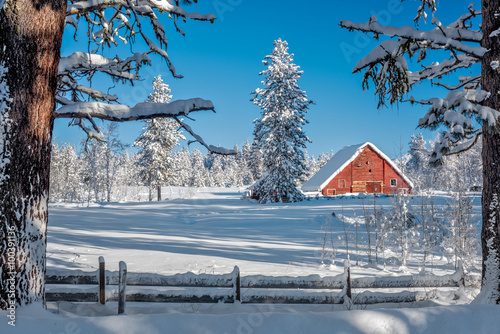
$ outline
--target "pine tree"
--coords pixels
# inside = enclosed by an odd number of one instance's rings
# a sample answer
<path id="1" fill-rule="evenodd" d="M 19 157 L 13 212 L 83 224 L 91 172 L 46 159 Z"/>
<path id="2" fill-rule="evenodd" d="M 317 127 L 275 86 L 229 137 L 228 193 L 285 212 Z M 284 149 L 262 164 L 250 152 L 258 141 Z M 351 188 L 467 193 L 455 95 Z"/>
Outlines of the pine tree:
<path id="1" fill-rule="evenodd" d="M 84 190 L 81 186 L 81 180 L 80 176 L 81 168 L 80 160 L 76 152 L 75 146 L 68 144 L 64 144 L 60 150 L 60 155 L 62 170 L 59 176 L 60 178 L 60 185 L 62 185 L 60 195 L 60 199 L 67 202 L 74 202 L 82 200 L 81 195 Z"/>
<path id="2" fill-rule="evenodd" d="M 192 169 L 191 160 L 191 156 L 187 148 L 188 147 L 183 146 L 180 151 L 174 153 L 174 171 L 176 178 L 172 181 L 172 185 L 179 186 L 191 186 L 191 179 Z"/>
<path id="3" fill-rule="evenodd" d="M 304 151 L 307 142 L 311 142 L 303 130 L 304 125 L 308 123 L 305 116 L 312 101 L 308 100 L 305 92 L 301 90 L 297 83 L 303 72 L 293 62 L 293 54 L 288 53 L 287 42 L 280 39 L 274 42 L 275 47 L 271 55 L 266 56 L 263 62 L 267 69 L 259 74 L 266 78 L 262 83 L 266 87 L 255 89 L 253 102 L 262 109 L 260 118 L 255 120 L 254 139 L 262 153 L 264 169 L 270 174 L 256 187 L 255 191 L 258 195 L 261 203 L 280 202 L 285 198 L 292 202 L 303 200 L 303 195 L 297 188 L 295 180 L 301 177 L 307 170 L 304 160 Z"/>
<path id="4" fill-rule="evenodd" d="M 91 202 L 93 197 L 95 202 L 100 203 L 104 202 L 105 181 L 104 172 L 105 174 L 104 162 L 104 142 L 94 139 L 89 140 L 83 140 L 80 144 L 82 148 L 82 175 L 87 193 L 87 204 Z"/>
<path id="5" fill-rule="evenodd" d="M 411 156 L 409 161 L 407 163 L 407 168 L 415 170 L 420 171 L 425 168 L 428 162 L 429 153 L 426 147 L 426 142 L 423 138 L 422 134 L 418 133 L 417 135 L 412 135 L 411 140 L 409 144 L 409 152 Z"/>
<path id="6" fill-rule="evenodd" d="M 127 146 L 120 141 L 118 137 L 118 124 L 114 122 L 110 122 L 105 126 L 104 135 L 105 140 L 102 146 L 103 152 L 102 156 L 103 160 L 102 160 L 104 171 L 104 180 L 106 196 L 106 201 L 110 202 L 113 189 L 115 185 L 116 177 L 119 167 L 119 157 L 123 152 L 124 148 Z"/>
<path id="7" fill-rule="evenodd" d="M 426 146 L 427 144 L 423 137 L 421 133 L 411 136 L 411 140 L 409 143 L 409 159 L 406 163 L 406 167 L 407 173 L 410 178 L 419 189 L 427 188 L 428 172 L 428 163 L 430 154 Z"/>
<path id="8" fill-rule="evenodd" d="M 198 187 L 203 187 L 207 186 L 208 177 L 208 173 L 204 163 L 204 159 L 203 155 L 200 150 L 194 149 L 191 155 L 191 167 L 192 169 L 190 182 L 189 186 L 200 188 Z"/>
<path id="9" fill-rule="evenodd" d="M 149 200 L 152 201 L 152 189 L 157 188 L 157 200 L 161 201 L 161 186 L 167 183 L 173 175 L 173 163 L 172 152 L 175 146 L 179 145 L 179 139 L 186 139 L 178 129 L 179 125 L 176 121 L 170 118 L 144 120 L 145 125 L 142 132 L 133 145 L 141 147 L 139 154 L 140 158 L 138 162 L 140 167 L 140 177 L 149 188 Z M 153 91 L 149 96 L 147 102 L 168 104 L 172 97 L 168 85 L 163 83 L 160 75 L 153 80 Z"/>
<path id="10" fill-rule="evenodd" d="M 225 174 L 223 168 L 222 157 L 218 156 L 215 156 L 210 170 L 211 178 L 212 182 L 215 187 L 223 187 L 224 185 L 224 180 Z"/>

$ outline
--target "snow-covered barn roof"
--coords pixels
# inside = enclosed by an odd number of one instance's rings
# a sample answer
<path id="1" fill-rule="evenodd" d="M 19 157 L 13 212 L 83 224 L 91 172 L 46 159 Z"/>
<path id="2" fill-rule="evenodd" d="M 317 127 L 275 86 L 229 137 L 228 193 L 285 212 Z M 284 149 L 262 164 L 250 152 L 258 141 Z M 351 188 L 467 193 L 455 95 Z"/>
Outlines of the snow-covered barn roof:
<path id="1" fill-rule="evenodd" d="M 347 146 L 338 151 L 319 171 L 303 184 L 301 188 L 303 192 L 320 192 L 332 179 L 352 162 L 356 159 L 366 146 L 369 146 L 389 164 L 405 181 L 408 184 L 413 188 L 413 184 L 389 158 L 373 144 L 369 142 L 361 144 Z"/>

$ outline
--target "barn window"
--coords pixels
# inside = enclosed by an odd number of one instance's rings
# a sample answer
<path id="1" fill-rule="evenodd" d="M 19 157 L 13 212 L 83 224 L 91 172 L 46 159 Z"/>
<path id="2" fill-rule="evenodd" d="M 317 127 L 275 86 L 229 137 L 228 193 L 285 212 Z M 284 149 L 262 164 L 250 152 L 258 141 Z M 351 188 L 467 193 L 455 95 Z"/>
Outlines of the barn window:
<path id="1" fill-rule="evenodd" d="M 345 188 L 346 182 L 344 179 L 339 179 L 338 182 L 338 188 Z"/>
<path id="2" fill-rule="evenodd" d="M 397 179 L 391 179 L 390 182 L 391 187 L 397 187 Z"/>
<path id="3" fill-rule="evenodd" d="M 369 161 L 367 161 L 366 164 L 369 165 Z"/>

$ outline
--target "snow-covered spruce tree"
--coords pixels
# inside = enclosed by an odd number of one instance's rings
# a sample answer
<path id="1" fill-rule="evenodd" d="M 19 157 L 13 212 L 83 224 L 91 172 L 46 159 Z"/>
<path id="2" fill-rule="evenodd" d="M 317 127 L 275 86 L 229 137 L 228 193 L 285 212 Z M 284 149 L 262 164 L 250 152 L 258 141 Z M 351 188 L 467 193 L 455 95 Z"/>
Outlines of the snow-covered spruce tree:
<path id="1" fill-rule="evenodd" d="M 144 183 L 149 187 L 149 200 L 152 201 L 152 189 L 157 189 L 157 200 L 161 201 L 161 187 L 166 184 L 173 175 L 173 170 L 172 166 L 173 162 L 172 153 L 175 146 L 179 145 L 179 140 L 186 139 L 179 129 L 179 125 L 175 120 L 168 118 L 158 118 L 156 119 L 144 120 L 145 124 L 141 134 L 134 143 L 134 146 L 141 147 L 139 154 L 139 174 Z M 153 91 L 149 96 L 147 102 L 168 104 L 173 96 L 169 95 L 171 91 L 167 84 L 164 84 L 160 74 L 153 80 Z"/>
<path id="2" fill-rule="evenodd" d="M 429 155 L 430 155 L 426 146 L 427 142 L 423 138 L 422 134 L 418 133 L 417 135 L 412 135 L 409 144 L 409 154 L 410 158 L 406 163 L 406 168 L 408 175 L 415 184 L 419 190 L 426 189 L 427 187 L 428 174 L 427 172 L 429 167 L 428 165 Z"/>
<path id="3" fill-rule="evenodd" d="M 200 150 L 194 149 L 191 155 L 191 176 L 189 186 L 196 187 L 196 188 L 203 187 L 207 186 L 209 182 L 209 174 L 204 161 L 204 157 Z"/>
<path id="4" fill-rule="evenodd" d="M 106 201 L 111 202 L 111 195 L 114 189 L 120 161 L 119 157 L 123 152 L 127 145 L 123 144 L 118 137 L 118 124 L 114 122 L 108 122 L 105 126 L 103 134 L 104 141 L 103 150 L 104 186 L 105 184 Z"/>
<path id="5" fill-rule="evenodd" d="M 482 0 L 480 12 L 467 2 L 461 2 L 464 6 L 464 14 L 448 25 L 441 23 L 435 15 L 436 7 L 436 0 L 421 0 L 415 20 L 417 24 L 430 10 L 433 15 L 431 22 L 435 27 L 428 30 L 420 30 L 418 24 L 415 28 L 407 26 L 401 28 L 385 26 L 378 23 L 376 17 L 372 16 L 365 24 L 343 20 L 339 23 L 344 28 L 370 33 L 378 39 L 381 34 L 390 37 L 383 41 L 371 52 L 357 63 L 352 72 L 364 71 L 363 86 L 368 87 L 368 82 L 373 81 L 379 100 L 379 106 L 383 106 L 388 99 L 391 104 L 402 100 L 415 84 L 426 80 L 450 90 L 446 97 L 418 101 L 410 97 L 412 102 L 430 106 L 429 110 L 419 121 L 419 126 L 434 129 L 443 125 L 447 130 L 443 132 L 440 143 L 436 145 L 431 155 L 430 163 L 438 163 L 444 155 L 462 152 L 472 146 L 482 137 L 483 183 L 482 210 L 482 252 L 483 256 L 482 291 L 476 300 L 488 303 L 500 303 L 500 209 L 497 199 L 500 192 L 500 128 L 498 121 L 500 114 L 500 75 L 500 21 L 497 17 L 500 13 L 500 0 Z M 446 76 L 460 69 L 466 69 L 466 76 L 460 76 L 458 82 L 452 82 L 457 76 Z M 411 70 L 407 59 L 416 57 L 416 63 L 422 64 L 421 68 Z M 437 56 L 440 50 L 442 54 L 442 59 L 427 59 L 428 55 Z M 471 71 L 476 71 L 479 67 L 473 64 L 480 64 L 481 71 L 471 75 Z M 482 125 L 476 128 L 472 118 Z M 448 83 L 442 82 L 443 78 L 449 78 Z M 480 25 L 474 23 L 481 20 Z"/>
<path id="6" fill-rule="evenodd" d="M 84 190 L 80 175 L 81 165 L 75 147 L 70 144 L 66 144 L 60 147 L 56 142 L 52 144 L 51 168 L 50 177 L 50 197 L 51 201 L 56 201 L 75 202 L 80 200 Z"/>
<path id="7" fill-rule="evenodd" d="M 187 147 L 183 146 L 180 151 L 174 152 L 174 171 L 176 178 L 171 181 L 171 185 L 178 186 L 190 186 L 191 177 L 192 171 L 191 160 L 191 156 L 189 152 Z"/>
<path id="8" fill-rule="evenodd" d="M 305 173 L 307 168 L 304 162 L 304 151 L 307 142 L 311 142 L 303 130 L 304 125 L 308 123 L 305 116 L 312 101 L 308 100 L 305 92 L 301 90 L 297 83 L 303 72 L 293 62 L 293 54 L 288 53 L 287 42 L 279 39 L 274 42 L 275 47 L 271 55 L 266 56 L 263 62 L 267 69 L 261 73 L 266 79 L 261 83 L 266 87 L 255 89 L 253 102 L 262 109 L 260 118 L 255 120 L 254 139 L 262 153 L 263 167 L 268 173 L 267 177 L 259 183 L 255 190 L 259 198 L 260 203 L 281 202 L 285 199 L 291 202 L 301 201 L 304 197 L 294 181 L 299 178 Z"/>
<path id="9" fill-rule="evenodd" d="M 81 156 L 82 166 L 82 179 L 85 185 L 87 192 L 87 197 L 86 199 L 88 206 L 94 197 L 95 202 L 100 203 L 104 202 L 105 182 L 104 153 L 105 149 L 104 146 L 104 142 L 93 139 L 89 140 L 85 140 L 80 143 L 82 150 Z"/>
<path id="10" fill-rule="evenodd" d="M 213 183 L 213 186 L 218 187 L 222 187 L 224 186 L 225 178 L 225 174 L 223 168 L 222 158 L 218 156 L 215 156 L 211 167 L 210 170 L 211 179 Z"/>
<path id="11" fill-rule="evenodd" d="M 171 20 L 175 30 L 184 34 L 179 23 L 188 19 L 214 22 L 215 17 L 211 14 L 190 13 L 179 6 L 179 1 L 153 1 L 141 2 L 114 0 L 109 1 L 47 0 L 1 0 L 0 6 L 0 219 L 0 310 L 15 304 L 44 303 L 44 283 L 49 184 L 51 141 L 54 119 L 67 118 L 93 136 L 100 136 L 94 118 L 116 121 L 128 121 L 161 117 L 183 117 L 192 112 L 215 109 L 212 102 L 198 98 L 171 102 L 167 105 L 143 103 L 130 107 L 118 103 L 118 97 L 85 85 L 85 78 L 108 74 L 118 81 L 138 81 L 140 67 L 151 63 L 149 53 L 156 53 L 164 59 L 174 77 L 179 77 L 166 50 L 168 40 L 164 22 Z M 95 45 L 95 50 L 89 50 L 86 42 L 84 52 L 77 51 L 68 57 L 60 57 L 64 27 L 86 27 L 90 45 Z M 145 41 L 144 50 L 139 46 L 133 48 L 135 53 L 108 58 L 97 53 L 104 47 L 110 47 L 137 39 Z M 199 136 L 194 137 L 210 150 L 222 153 L 233 153 L 207 144 Z M 193 133 L 190 127 L 179 121 L 188 133 Z M 89 95 L 96 102 L 84 102 Z M 16 262 L 8 261 L 8 256 L 15 258 Z M 15 298 L 9 292 L 12 285 Z M 56 109 L 56 103 L 63 106 Z M 187 0 L 183 4 L 192 2 Z"/>

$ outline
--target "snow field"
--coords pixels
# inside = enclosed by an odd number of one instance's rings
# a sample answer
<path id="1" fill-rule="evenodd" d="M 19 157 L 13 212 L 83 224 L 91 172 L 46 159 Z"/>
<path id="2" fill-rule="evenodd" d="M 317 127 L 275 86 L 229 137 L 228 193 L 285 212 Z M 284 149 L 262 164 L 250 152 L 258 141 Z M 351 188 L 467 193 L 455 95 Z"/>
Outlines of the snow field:
<path id="1" fill-rule="evenodd" d="M 238 189 L 206 188 L 199 191 L 165 188 L 162 202 L 128 202 L 86 207 L 68 204 L 54 204 L 50 206 L 47 259 L 48 271 L 74 269 L 93 272 L 97 269 L 99 256 L 105 256 L 107 270 L 117 271 L 119 261 L 126 261 L 129 273 L 156 273 L 166 275 L 189 272 L 199 274 L 228 274 L 238 264 L 242 277 L 253 275 L 280 276 L 334 276 L 343 273 L 343 262 L 347 257 L 343 227 L 333 223 L 332 232 L 338 250 L 334 264 L 328 258 L 321 265 L 321 250 L 322 228 L 333 212 L 345 216 L 353 278 L 370 280 L 374 277 L 396 277 L 408 272 L 418 274 L 421 269 L 422 254 L 417 250 L 410 252 L 407 268 L 402 271 L 397 252 L 386 251 L 387 267 L 368 263 L 366 233 L 362 223 L 363 203 L 368 206 L 373 197 L 353 196 L 329 200 L 323 199 L 285 204 L 257 204 L 254 200 L 240 200 L 241 193 Z M 349 312 L 344 305 L 241 304 L 193 304 L 127 303 L 126 314 L 117 316 L 117 302 L 109 302 L 104 306 L 92 303 L 48 303 L 49 313 L 32 306 L 18 309 L 15 330 L 6 321 L 0 322 L 0 332 L 83 333 L 352 333 L 494 333 L 500 327 L 499 306 L 465 305 L 478 290 L 467 289 L 465 298 L 454 300 L 456 294 L 450 290 L 441 290 L 437 299 L 419 302 L 390 304 L 353 305 Z M 455 273 L 453 262 L 443 254 L 433 253 L 425 271 L 440 275 Z M 387 209 L 391 206 L 391 197 L 376 198 L 379 207 Z M 254 294 L 270 295 L 283 293 L 273 289 L 252 289 Z M 444 207 L 449 197 L 443 193 L 435 196 L 437 206 Z M 358 266 L 355 265 L 355 227 L 356 223 L 358 230 Z M 367 289 L 355 290 L 352 297 L 379 293 Z M 474 198 L 474 211 L 479 212 L 480 198 Z M 249 292 L 242 288 L 243 298 Z M 422 289 L 422 293 L 430 293 L 429 289 Z M 397 292 L 393 287 L 386 291 Z M 412 289 L 417 294 L 421 289 Z"/>
<path id="2" fill-rule="evenodd" d="M 165 188 L 163 197 L 173 199 L 157 202 L 112 203 L 104 206 L 83 207 L 74 205 L 60 204 L 50 206 L 47 259 L 48 269 L 80 269 L 86 271 L 97 270 L 97 256 L 105 256 L 107 270 L 118 271 L 118 261 L 126 261 L 129 272 L 162 274 L 167 275 L 188 272 L 199 274 L 222 274 L 231 272 L 236 264 L 240 268 L 242 276 L 254 275 L 281 276 L 307 276 L 313 274 L 324 276 L 334 276 L 343 273 L 343 261 L 348 257 L 344 238 L 347 232 L 353 278 L 400 275 L 407 272 L 417 274 L 422 270 L 422 254 L 416 249 L 411 250 L 407 268 L 401 268 L 396 248 L 387 248 L 385 254 L 387 266 L 383 268 L 380 251 L 378 264 L 368 263 L 366 230 L 362 218 L 364 205 L 367 213 L 373 205 L 373 197 L 361 198 L 354 196 L 330 200 L 323 199 L 306 201 L 298 203 L 261 205 L 252 200 L 241 200 L 239 189 L 215 188 L 203 188 L 185 198 L 180 198 L 181 191 Z M 330 254 L 321 265 L 323 229 L 325 222 L 332 216 L 332 212 L 346 217 L 345 234 L 343 225 L 333 220 L 331 235 L 336 251 L 335 262 Z M 428 254 L 427 272 L 439 275 L 455 273 L 452 258 L 442 253 Z M 391 197 L 375 198 L 377 208 L 386 209 L 391 207 Z M 448 199 L 444 193 L 435 196 L 437 206 L 443 207 Z M 480 198 L 474 198 L 474 209 L 476 213 L 480 210 Z M 374 234 L 372 230 L 372 258 L 375 262 Z M 356 255 L 356 229 L 358 242 Z"/>

